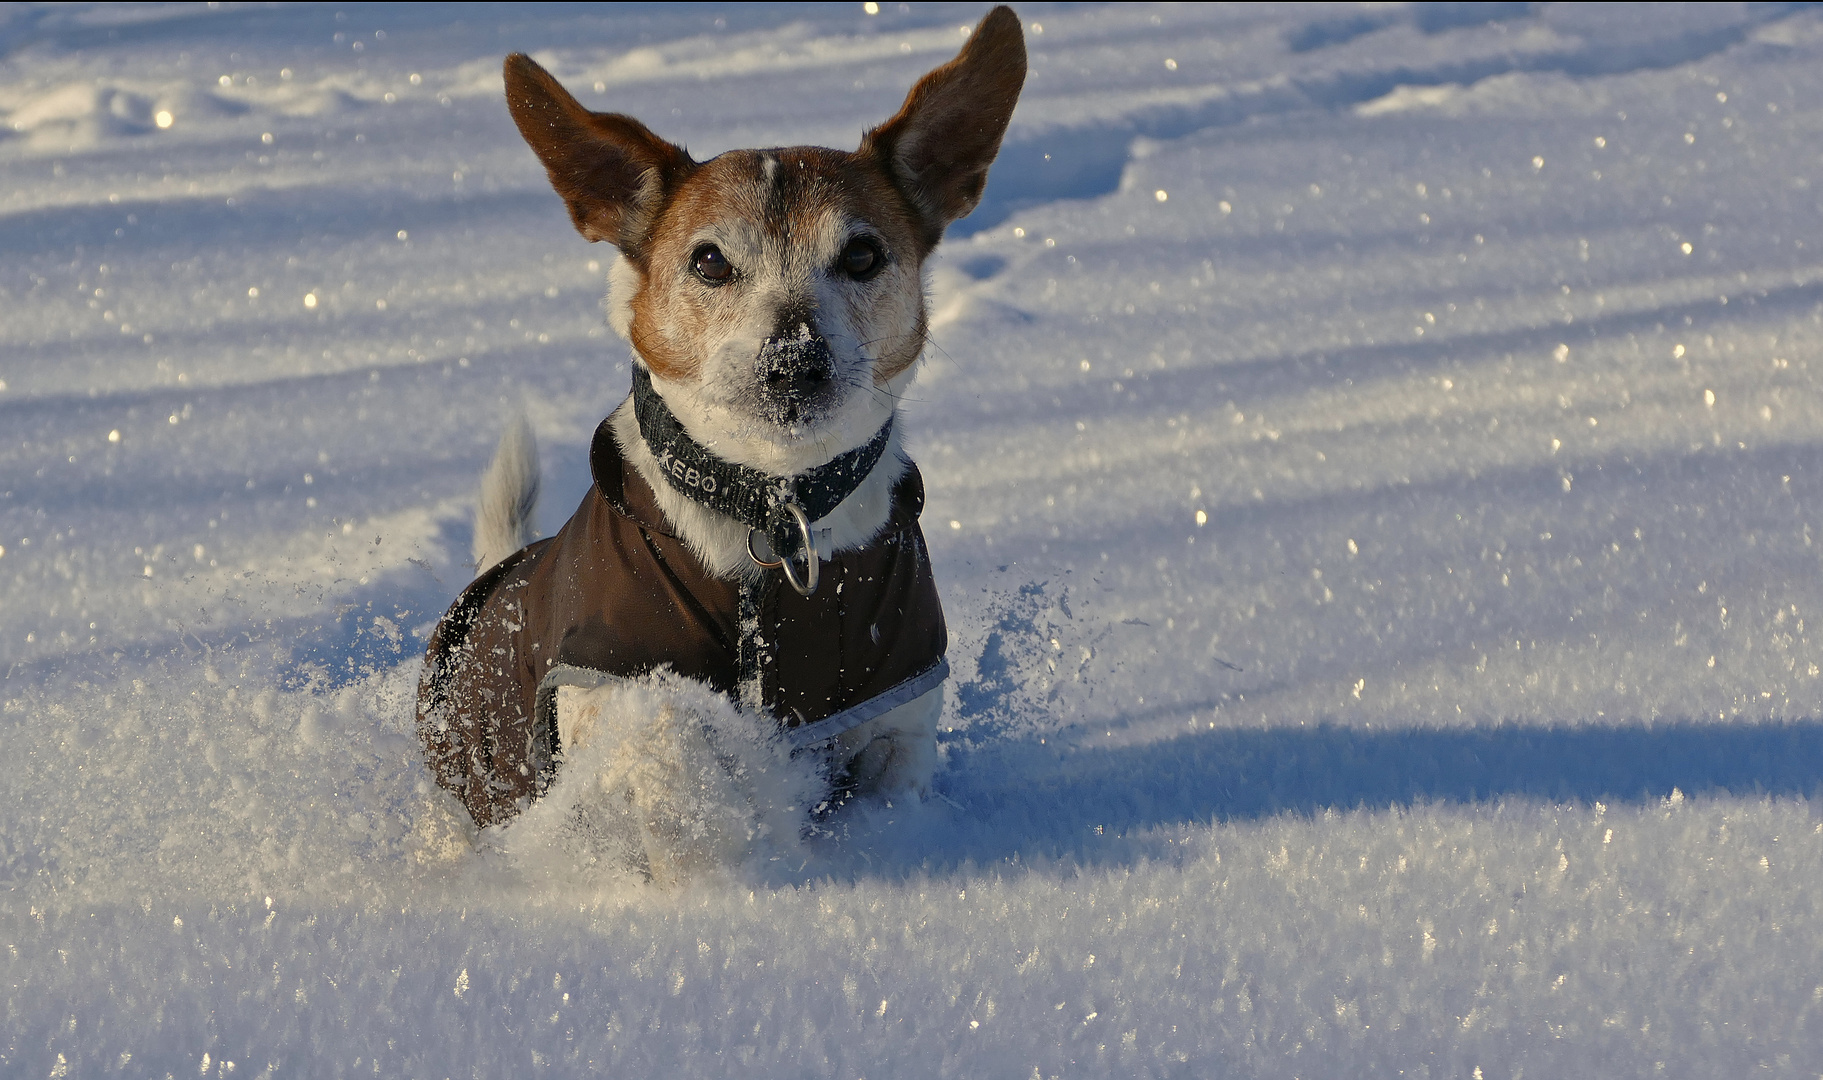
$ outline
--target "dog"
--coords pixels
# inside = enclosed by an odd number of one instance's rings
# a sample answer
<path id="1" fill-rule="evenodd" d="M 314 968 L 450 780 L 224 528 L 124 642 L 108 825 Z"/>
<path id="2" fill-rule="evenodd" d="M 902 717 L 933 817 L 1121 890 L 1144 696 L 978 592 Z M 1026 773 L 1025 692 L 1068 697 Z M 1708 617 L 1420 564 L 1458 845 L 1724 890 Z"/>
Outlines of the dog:
<path id="1" fill-rule="evenodd" d="M 897 405 L 927 342 L 923 265 L 951 223 L 975 209 L 1024 83 L 1027 58 L 1018 16 L 1001 6 L 982 19 L 957 57 L 918 80 L 896 116 L 866 133 L 853 153 L 813 147 L 736 150 L 700 163 L 629 116 L 588 111 L 529 56 L 511 55 L 503 65 L 508 108 L 583 237 L 620 249 L 609 275 L 608 321 L 633 346 L 633 390 L 596 430 L 589 455 L 594 484 L 556 536 L 530 543 L 538 473 L 536 450 L 523 421 L 510 425 L 483 480 L 474 545 L 479 572 L 432 632 L 420 686 L 417 727 L 431 771 L 481 828 L 510 821 L 542 796 L 614 709 L 608 699 L 679 702 L 654 710 L 672 721 L 691 714 L 677 678 L 707 685 L 748 715 L 767 717 L 790 750 L 821 752 L 836 786 L 860 795 L 925 794 L 934 774 L 947 633 L 919 521 L 923 480 L 906 453 Z M 647 834 L 679 835 L 683 825 L 645 821 Z M 661 805 L 663 798 L 626 791 L 626 805 Z M 641 745 L 682 745 L 645 734 Z"/>

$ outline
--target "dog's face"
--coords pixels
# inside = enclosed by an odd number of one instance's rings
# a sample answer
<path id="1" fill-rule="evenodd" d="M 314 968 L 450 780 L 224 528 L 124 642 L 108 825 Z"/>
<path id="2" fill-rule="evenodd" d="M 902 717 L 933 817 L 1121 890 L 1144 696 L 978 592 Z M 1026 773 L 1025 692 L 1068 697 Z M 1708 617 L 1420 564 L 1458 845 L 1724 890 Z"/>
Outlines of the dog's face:
<path id="1" fill-rule="evenodd" d="M 531 59 L 516 54 L 505 63 L 509 108 L 586 238 L 614 242 L 624 254 L 612 273 L 611 319 L 633 344 L 663 396 L 693 434 L 745 463 L 788 471 L 865 442 L 891 412 L 896 386 L 911 373 L 926 340 L 921 266 L 949 223 L 974 209 L 1023 83 L 1026 58 L 1018 19 L 1004 6 L 987 15 L 957 59 L 923 77 L 897 116 L 867 134 L 854 153 L 809 147 L 731 152 L 700 164 L 629 117 L 587 111 Z"/>
<path id="2" fill-rule="evenodd" d="M 886 402 L 879 390 L 914 364 L 923 346 L 924 320 L 920 267 L 925 253 L 910 206 L 880 171 L 855 155 L 811 148 L 731 152 L 704 164 L 687 178 L 651 229 L 638 281 L 628 300 L 628 334 L 656 377 L 692 387 L 700 405 L 723 411 L 734 422 L 774 428 L 779 438 L 800 440 L 826 428 L 846 413 L 868 413 L 875 428 Z"/>

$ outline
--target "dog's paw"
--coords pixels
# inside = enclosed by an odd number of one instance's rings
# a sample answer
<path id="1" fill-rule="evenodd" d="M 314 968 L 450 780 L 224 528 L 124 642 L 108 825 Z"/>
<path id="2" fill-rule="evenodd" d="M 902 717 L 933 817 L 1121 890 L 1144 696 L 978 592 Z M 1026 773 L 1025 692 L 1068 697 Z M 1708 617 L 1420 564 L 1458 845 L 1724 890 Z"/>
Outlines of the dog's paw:
<path id="1" fill-rule="evenodd" d="M 940 687 L 838 737 L 832 748 L 832 756 L 848 790 L 855 795 L 888 798 L 921 797 L 929 794 L 937 765 L 936 728 L 944 697 Z"/>
<path id="2" fill-rule="evenodd" d="M 738 759 L 721 751 L 714 724 L 718 718 L 688 701 L 662 701 L 645 717 L 595 732 L 614 741 L 596 778 L 600 794 L 609 805 L 624 804 L 644 858 L 644 869 L 654 883 L 673 887 L 715 868 L 738 862 L 754 837 L 758 807 Z"/>
<path id="3" fill-rule="evenodd" d="M 562 687 L 556 699 L 561 761 L 554 782 L 544 796 L 506 830 L 512 847 L 557 846 L 567 851 L 578 866 L 673 887 L 794 846 L 821 784 L 811 764 L 792 760 L 771 721 L 742 714 L 727 698 L 698 682 L 662 673 L 638 679 L 616 680 L 595 688 Z"/>

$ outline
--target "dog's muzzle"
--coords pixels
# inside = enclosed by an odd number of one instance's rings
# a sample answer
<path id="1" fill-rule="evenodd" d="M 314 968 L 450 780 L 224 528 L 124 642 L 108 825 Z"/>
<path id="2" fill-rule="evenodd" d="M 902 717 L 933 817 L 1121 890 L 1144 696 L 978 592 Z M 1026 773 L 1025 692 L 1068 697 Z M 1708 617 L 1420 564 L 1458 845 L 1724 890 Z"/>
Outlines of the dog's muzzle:
<path id="1" fill-rule="evenodd" d="M 826 340 L 820 335 L 800 330 L 796 335 L 770 337 L 760 348 L 757 366 L 760 379 L 760 393 L 769 413 L 780 423 L 796 423 L 823 404 L 834 386 L 835 367 L 834 358 Z"/>

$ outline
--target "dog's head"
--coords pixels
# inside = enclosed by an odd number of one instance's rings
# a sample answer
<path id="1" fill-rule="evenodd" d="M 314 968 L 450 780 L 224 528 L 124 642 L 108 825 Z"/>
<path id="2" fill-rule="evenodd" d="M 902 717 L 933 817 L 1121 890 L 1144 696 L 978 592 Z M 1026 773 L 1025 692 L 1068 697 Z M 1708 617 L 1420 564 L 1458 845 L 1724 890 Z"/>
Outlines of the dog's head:
<path id="1" fill-rule="evenodd" d="M 1024 81 L 1026 59 L 1020 23 L 1010 8 L 998 7 L 982 20 L 957 58 L 921 78 L 896 116 L 866 134 L 855 152 L 809 147 L 733 151 L 700 163 L 629 116 L 588 111 L 531 58 L 515 54 L 504 63 L 508 107 L 584 237 L 614 243 L 622 253 L 611 275 L 610 319 L 633 344 L 663 397 L 693 435 L 735 461 L 786 474 L 866 441 L 889 415 L 897 386 L 908 378 L 926 343 L 921 267 L 949 224 L 975 208 Z"/>

